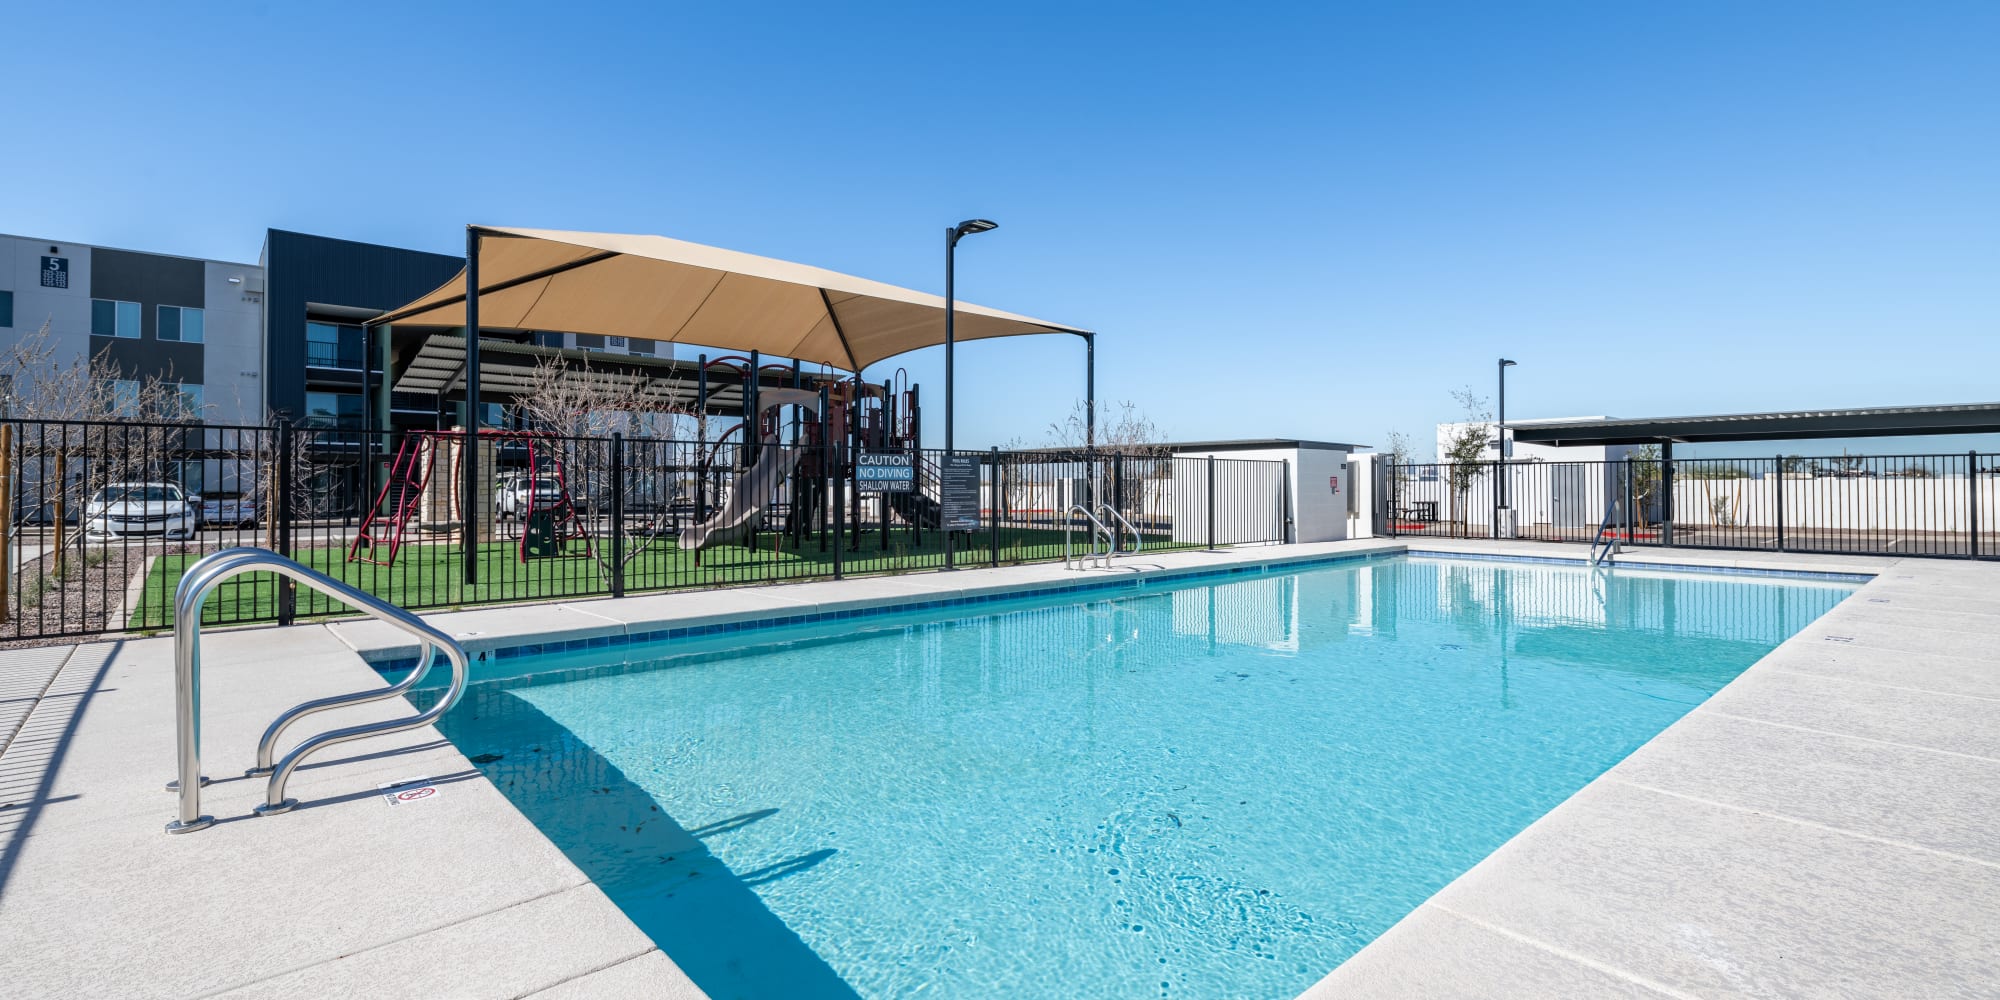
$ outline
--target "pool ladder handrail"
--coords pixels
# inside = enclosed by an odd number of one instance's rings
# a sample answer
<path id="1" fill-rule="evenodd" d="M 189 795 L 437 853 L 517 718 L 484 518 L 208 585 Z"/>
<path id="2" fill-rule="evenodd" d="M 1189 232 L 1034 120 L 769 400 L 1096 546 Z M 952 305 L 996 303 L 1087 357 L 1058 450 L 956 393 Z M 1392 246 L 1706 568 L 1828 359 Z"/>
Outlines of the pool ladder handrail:
<path id="1" fill-rule="evenodd" d="M 247 572 L 271 572 L 310 587 L 418 639 L 420 650 L 416 668 L 403 680 L 388 687 L 307 701 L 280 714 L 260 738 L 256 765 L 245 776 L 269 775 L 265 804 L 254 810 L 265 817 L 286 812 L 298 803 L 284 796 L 288 779 L 305 757 L 329 745 L 426 726 L 451 709 L 463 694 L 469 677 L 469 658 L 458 641 L 409 612 L 269 550 L 238 546 L 208 555 L 186 571 L 176 588 L 174 610 L 176 722 L 178 779 L 167 786 L 179 794 L 177 819 L 165 827 L 170 834 L 189 833 L 209 827 L 215 819 L 200 812 L 200 789 L 207 779 L 200 777 L 200 609 L 208 594 L 223 581 Z M 452 665 L 452 680 L 446 693 L 432 708 L 409 717 L 334 729 L 301 742 L 276 763 L 272 760 L 278 739 L 292 722 L 318 712 L 396 697 L 414 688 L 429 672 L 440 649 Z"/>
<path id="2" fill-rule="evenodd" d="M 1108 521 L 1114 521 L 1129 533 L 1133 541 L 1131 552 L 1135 554 L 1141 551 L 1143 540 L 1139 533 L 1129 520 L 1107 503 L 1099 502 L 1097 506 L 1098 512 L 1108 515 Z M 1108 566 L 1110 555 L 1118 554 L 1118 536 L 1116 532 L 1111 532 L 1110 553 L 1105 560 Z"/>
<path id="3" fill-rule="evenodd" d="M 1105 551 L 1100 554 L 1097 544 L 1100 536 L 1115 538 L 1100 520 L 1081 504 L 1073 504 L 1066 513 L 1065 522 L 1064 557 L 1063 565 L 1066 570 L 1073 568 L 1080 570 L 1086 567 L 1091 559 L 1099 559 L 1101 567 L 1108 567 L 1111 548 L 1115 547 L 1115 541 L 1108 544 Z M 1091 525 L 1088 554 L 1072 568 L 1072 532 L 1077 514 L 1081 514 Z"/>
<path id="4" fill-rule="evenodd" d="M 1607 540 L 1606 535 L 1617 521 L 1623 504 L 1614 497 L 1607 505 L 1605 513 L 1596 535 L 1591 542 L 1589 564 L 1593 569 L 1610 560 L 1612 556 L 1620 551 L 1618 534 L 1613 532 Z"/>

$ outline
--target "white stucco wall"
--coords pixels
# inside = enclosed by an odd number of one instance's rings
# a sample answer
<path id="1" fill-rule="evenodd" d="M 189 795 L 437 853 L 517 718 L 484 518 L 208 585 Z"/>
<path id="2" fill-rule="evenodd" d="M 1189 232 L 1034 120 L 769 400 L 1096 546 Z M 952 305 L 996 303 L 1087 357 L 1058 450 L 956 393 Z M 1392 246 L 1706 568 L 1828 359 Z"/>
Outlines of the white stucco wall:
<path id="1" fill-rule="evenodd" d="M 1336 541 L 1348 538 L 1347 494 L 1351 487 L 1348 477 L 1347 451 L 1323 448 L 1270 448 L 1266 449 L 1195 451 L 1176 452 L 1177 459 L 1200 459 L 1212 456 L 1219 461 L 1227 459 L 1290 463 L 1288 480 L 1292 520 L 1289 541 L 1300 542 Z"/>
<path id="2" fill-rule="evenodd" d="M 51 335 L 65 361 L 79 360 L 88 354 L 90 322 L 90 248 L 84 245 L 54 243 L 45 240 L 15 237 L 0 237 L 0 288 L 14 292 L 14 327 L 0 330 L 0 336 L 15 338 L 34 334 L 46 320 L 50 323 Z M 49 254 L 52 245 L 60 251 L 52 255 L 68 259 L 69 283 L 67 290 L 41 287 L 41 257 Z"/>
<path id="3" fill-rule="evenodd" d="M 204 339 L 203 370 L 205 408 L 201 418 L 207 423 L 231 425 L 261 425 L 265 423 L 264 350 L 262 300 L 263 270 L 248 265 L 209 261 L 204 266 Z"/>

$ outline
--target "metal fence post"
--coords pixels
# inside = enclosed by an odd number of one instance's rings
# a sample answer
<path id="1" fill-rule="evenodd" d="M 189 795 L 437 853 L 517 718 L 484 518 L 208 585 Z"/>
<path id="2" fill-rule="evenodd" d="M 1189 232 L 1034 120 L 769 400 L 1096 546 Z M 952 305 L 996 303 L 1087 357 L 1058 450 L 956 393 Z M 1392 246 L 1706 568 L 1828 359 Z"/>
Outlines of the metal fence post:
<path id="1" fill-rule="evenodd" d="M 622 432 L 614 431 L 611 436 L 609 457 L 611 485 L 610 510 L 610 551 L 611 571 L 610 587 L 612 597 L 623 597 L 625 592 L 624 525 L 625 502 L 624 465 L 624 442 Z"/>
<path id="2" fill-rule="evenodd" d="M 1633 462 L 1629 456 L 1623 460 L 1624 472 L 1624 508 L 1625 543 L 1637 545 L 1636 526 L 1643 521 L 1643 512 L 1635 512 L 1633 508 L 1635 503 Z"/>
<path id="3" fill-rule="evenodd" d="M 1281 460 L 1282 465 L 1281 476 L 1281 508 L 1280 541 L 1287 544 L 1294 543 L 1292 500 L 1291 467 L 1289 459 Z"/>
<path id="4" fill-rule="evenodd" d="M 1386 536 L 1392 538 L 1398 537 L 1398 508 L 1400 480 L 1399 466 L 1391 461 L 1383 463 L 1387 468 L 1388 474 L 1387 506 L 1385 520 Z"/>
<path id="5" fill-rule="evenodd" d="M 293 485 L 294 447 L 292 424 L 281 417 L 274 429 L 277 448 L 274 493 L 276 531 L 275 546 L 279 555 L 290 558 L 292 554 L 293 511 L 294 495 Z M 274 576 L 278 589 L 278 619 L 281 626 L 294 624 L 296 616 L 296 584 L 287 576 Z"/>
<path id="6" fill-rule="evenodd" d="M 1662 524 L 1661 541 L 1664 546 L 1671 547 L 1674 543 L 1674 473 L 1672 453 L 1672 441 L 1662 442 L 1660 463 L 1662 499 Z"/>
<path id="7" fill-rule="evenodd" d="M 0 624 L 10 620 L 10 590 L 14 572 L 13 550 L 12 545 L 15 520 L 14 514 L 13 479 L 13 424 L 0 422 Z"/>
<path id="8" fill-rule="evenodd" d="M 1206 459 L 1207 501 L 1207 548 L 1211 550 L 1216 549 L 1216 506 L 1217 498 L 1215 457 L 1211 454 Z"/>
<path id="9" fill-rule="evenodd" d="M 995 445 L 990 453 L 989 491 L 988 502 L 990 545 L 990 565 L 997 568 L 999 564 L 1000 540 L 999 518 L 1000 510 L 1001 478 L 1001 466 L 999 449 Z"/>
<path id="10" fill-rule="evenodd" d="M 1785 552 L 1785 514 L 1784 499 L 1785 481 L 1784 458 L 1781 453 L 1775 460 L 1775 474 L 1776 478 L 1775 499 L 1776 543 L 1778 552 Z"/>
<path id="11" fill-rule="evenodd" d="M 1968 513 L 1969 535 L 1969 557 L 1975 559 L 1980 558 L 1977 476 L 1979 475 L 1977 450 L 1968 451 Z"/>
<path id="12" fill-rule="evenodd" d="M 833 461 L 827 470 L 829 478 L 830 498 L 834 521 L 833 536 L 833 576 L 837 581 L 843 577 L 843 553 L 845 542 L 844 536 L 846 528 L 846 470 L 852 455 L 847 452 L 847 441 L 833 447 Z M 856 421 L 849 421 L 851 435 Z M 859 522 L 857 510 L 857 528 Z"/>

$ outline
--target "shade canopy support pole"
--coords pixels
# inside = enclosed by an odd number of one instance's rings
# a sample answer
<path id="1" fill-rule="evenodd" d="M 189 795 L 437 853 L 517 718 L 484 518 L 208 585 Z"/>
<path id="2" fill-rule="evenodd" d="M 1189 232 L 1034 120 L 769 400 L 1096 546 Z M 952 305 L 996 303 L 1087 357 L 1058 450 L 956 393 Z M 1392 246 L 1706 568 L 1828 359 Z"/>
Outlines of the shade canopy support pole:
<path id="1" fill-rule="evenodd" d="M 1083 335 L 1086 346 L 1086 441 L 1087 449 L 1094 450 L 1096 417 L 1095 400 L 1095 362 L 1094 355 L 1095 337 L 1094 333 L 1087 333 Z"/>
<path id="2" fill-rule="evenodd" d="M 461 537 L 463 545 L 463 579 L 467 586 L 478 583 L 479 544 L 477 519 L 479 511 L 478 417 L 480 410 L 480 379 L 479 256 L 481 232 L 477 226 L 468 226 L 466 246 L 465 349 L 465 437 L 464 441 L 461 525 Z"/>

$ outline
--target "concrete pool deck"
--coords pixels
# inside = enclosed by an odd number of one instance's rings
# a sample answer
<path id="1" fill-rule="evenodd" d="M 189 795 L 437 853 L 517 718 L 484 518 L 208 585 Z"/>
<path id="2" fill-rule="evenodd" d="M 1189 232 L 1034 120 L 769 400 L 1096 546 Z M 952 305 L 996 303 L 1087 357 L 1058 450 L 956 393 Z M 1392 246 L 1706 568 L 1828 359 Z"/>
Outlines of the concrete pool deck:
<path id="1" fill-rule="evenodd" d="M 2000 564 L 1673 550 L 1627 556 L 1651 564 L 1881 573 L 1875 581 L 1452 884 L 1308 992 L 1308 996 L 1973 996 L 2000 979 L 2000 743 L 2000 677 L 1988 652 L 2000 637 Z M 238 778 L 264 725 L 284 706 L 381 682 L 365 661 L 409 655 L 400 635 L 368 621 L 209 633 L 204 640 L 204 810 L 219 818 L 214 829 L 172 838 L 161 832 L 172 811 L 171 639 L 156 637 L 0 654 L 0 996 L 631 996 L 698 997 L 702 993 L 451 745 L 429 728 L 331 748 L 297 773 L 291 791 L 304 805 L 285 817 L 251 818 L 263 784 Z M 1356 542 L 1141 556 L 1107 573 L 1040 565 L 484 609 L 427 616 L 478 652 L 553 638 L 606 637 L 677 627 L 1041 588 L 1142 572 L 1165 575 L 1335 554 L 1415 550 L 1577 558 L 1579 546 L 1378 538 Z M 419 803 L 390 806 L 377 785 L 428 776 L 440 792 Z M 342 711 L 339 724 L 408 711 L 392 701 Z"/>
<path id="2" fill-rule="evenodd" d="M 1987 997 L 2000 995 L 2000 711 L 2000 566 L 1939 560 L 1675 552 L 1629 553 L 1634 561 L 1826 571 L 1841 565 L 1879 575 L 1665 731 L 1465 873 L 1308 991 L 1307 998 L 1676 997 Z M 1424 541 L 1409 548 L 1512 555 L 1569 555 L 1576 546 Z"/>

